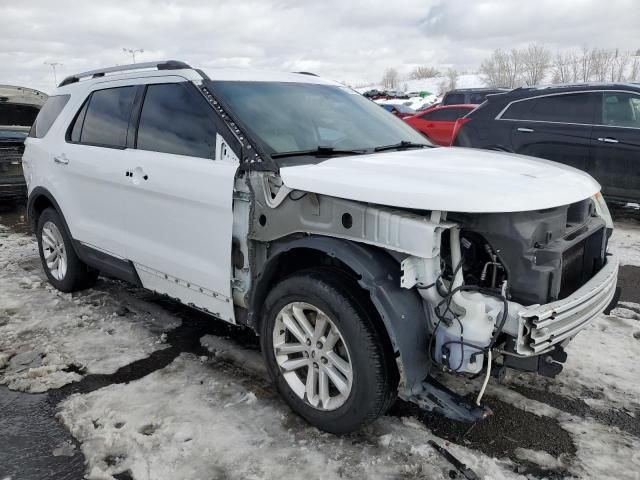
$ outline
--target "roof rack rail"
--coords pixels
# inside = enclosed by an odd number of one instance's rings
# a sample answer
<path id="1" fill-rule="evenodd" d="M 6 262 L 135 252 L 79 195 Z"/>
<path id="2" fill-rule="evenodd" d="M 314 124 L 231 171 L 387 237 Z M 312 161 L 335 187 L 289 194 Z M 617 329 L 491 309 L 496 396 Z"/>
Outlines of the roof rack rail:
<path id="1" fill-rule="evenodd" d="M 78 82 L 82 79 L 103 77 L 107 74 L 145 69 L 169 70 L 192 69 L 192 67 L 185 62 L 174 60 L 168 60 L 166 61 L 148 62 L 110 67 L 84 72 L 66 77 L 59 85 L 59 87 Z"/>
<path id="2" fill-rule="evenodd" d="M 314 73 L 305 71 L 300 71 L 298 72 L 293 72 L 293 73 L 312 76 L 318 77 L 318 75 Z"/>

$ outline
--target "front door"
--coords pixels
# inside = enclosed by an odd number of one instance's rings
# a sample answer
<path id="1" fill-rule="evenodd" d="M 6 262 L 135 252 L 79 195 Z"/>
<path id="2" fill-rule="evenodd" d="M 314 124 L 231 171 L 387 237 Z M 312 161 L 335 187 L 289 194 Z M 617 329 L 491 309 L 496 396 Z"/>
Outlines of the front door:
<path id="1" fill-rule="evenodd" d="M 235 158 L 216 158 L 216 143 L 222 141 L 214 122 L 214 111 L 192 84 L 184 83 L 163 83 L 147 85 L 138 121 L 136 148 L 130 152 L 126 174 L 129 184 L 127 227 L 129 237 L 128 258 L 132 260 L 144 286 L 206 310 L 227 321 L 234 322 L 233 305 L 231 298 L 231 254 L 233 215 L 232 210 L 233 188 L 238 162 Z"/>
<path id="2" fill-rule="evenodd" d="M 600 107 L 598 111 L 599 120 L 594 127 L 592 134 L 592 174 L 601 183 L 604 195 L 626 201 L 640 202 L 640 95 L 631 92 L 605 91 L 598 95 Z"/>

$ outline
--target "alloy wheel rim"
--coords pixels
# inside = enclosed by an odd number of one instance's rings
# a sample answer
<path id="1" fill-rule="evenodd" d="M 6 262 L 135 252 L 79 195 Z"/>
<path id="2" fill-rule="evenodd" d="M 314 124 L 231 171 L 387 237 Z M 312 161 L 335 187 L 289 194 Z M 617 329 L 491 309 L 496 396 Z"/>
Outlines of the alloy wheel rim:
<path id="1" fill-rule="evenodd" d="M 344 404 L 351 393 L 353 382 L 353 370 L 348 349 L 340 332 L 331 319 L 317 307 L 305 302 L 293 302 L 285 306 L 277 315 L 273 333 L 273 348 L 276 361 L 285 380 L 293 392 L 306 403 L 316 409 L 326 411 L 336 410 Z"/>
<path id="2" fill-rule="evenodd" d="M 57 226 L 52 221 L 47 221 L 42 228 L 42 245 L 45 262 L 50 273 L 56 280 L 61 280 L 65 277 L 67 269 L 67 254 L 62 236 Z"/>

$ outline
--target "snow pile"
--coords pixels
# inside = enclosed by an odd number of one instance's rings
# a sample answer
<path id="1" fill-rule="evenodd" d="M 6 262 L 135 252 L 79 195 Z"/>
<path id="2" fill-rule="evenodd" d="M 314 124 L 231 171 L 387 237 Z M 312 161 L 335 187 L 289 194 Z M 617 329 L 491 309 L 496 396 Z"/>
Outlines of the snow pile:
<path id="1" fill-rule="evenodd" d="M 308 479 L 345 478 L 383 479 L 405 477 L 443 478 L 453 468 L 426 443 L 432 438 L 444 444 L 417 421 L 384 417 L 357 434 L 339 437 L 324 433 L 308 425 L 287 409 L 268 383 L 218 361 L 205 365 L 194 355 L 182 354 L 172 364 L 135 382 L 114 385 L 86 394 L 76 394 L 62 403 L 59 417 L 80 442 L 88 463 L 88 479 L 105 479 L 127 471 L 138 480 L 149 479 L 206 478 L 254 479 L 304 478 Z M 447 445 L 456 456 L 487 479 L 524 478 L 510 472 L 511 463 L 499 461 L 460 446 Z"/>
<path id="2" fill-rule="evenodd" d="M 119 302 L 112 297 L 114 286 L 110 281 L 101 281 L 97 290 L 88 290 L 77 295 L 60 293 L 48 284 L 39 260 L 35 241 L 27 236 L 9 233 L 3 228 L 0 232 L 0 351 L 0 384 L 6 384 L 12 389 L 30 392 L 41 392 L 79 380 L 86 374 L 109 374 L 132 362 L 146 357 L 151 353 L 166 346 L 159 342 L 159 335 L 167 328 L 175 328 L 179 323 L 158 322 L 152 315 L 130 311 L 123 315 Z"/>
<path id="3" fill-rule="evenodd" d="M 399 86 L 395 89 L 410 92 L 418 92 L 425 91 L 437 95 L 441 94 L 442 87 L 448 83 L 448 79 L 444 76 L 425 79 L 399 81 Z M 471 74 L 465 74 L 459 75 L 456 84 L 456 88 L 485 88 L 486 85 L 481 76 L 476 73 Z M 381 84 L 374 84 L 355 88 L 356 91 L 363 93 L 371 89 L 386 90 Z"/>
<path id="4" fill-rule="evenodd" d="M 640 228 L 639 224 L 616 222 L 614 230 L 609 242 L 610 250 L 618 255 L 621 264 L 640 265 Z"/>

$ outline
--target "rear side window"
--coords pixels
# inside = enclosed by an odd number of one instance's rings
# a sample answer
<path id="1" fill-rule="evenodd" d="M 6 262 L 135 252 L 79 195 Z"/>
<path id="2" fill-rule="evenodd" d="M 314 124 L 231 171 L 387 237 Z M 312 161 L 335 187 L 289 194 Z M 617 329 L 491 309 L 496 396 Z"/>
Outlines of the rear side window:
<path id="1" fill-rule="evenodd" d="M 120 148 L 124 148 L 126 144 L 129 120 L 136 91 L 136 86 L 114 88 L 94 91 L 89 100 L 80 135 L 80 143 Z M 72 135 L 76 129 L 76 125 L 73 126 Z M 76 119 L 77 123 L 81 116 Z"/>
<path id="2" fill-rule="evenodd" d="M 29 136 L 39 138 L 43 138 L 47 133 L 67 103 L 71 95 L 58 95 L 56 96 L 50 96 L 42 107 L 30 132 Z"/>
<path id="3" fill-rule="evenodd" d="M 602 95 L 602 124 L 612 126 L 640 128 L 640 96 L 635 94 L 624 92 L 604 92 Z"/>
<path id="4" fill-rule="evenodd" d="M 211 110 L 206 101 L 197 94 L 181 84 L 158 84 L 148 86 L 140 117 L 136 148 L 146 150 L 197 157 L 214 158 L 215 150 L 216 129 L 214 125 Z"/>
<path id="5" fill-rule="evenodd" d="M 466 103 L 464 93 L 452 93 L 450 94 L 446 94 L 443 100 L 443 105 L 452 105 Z"/>
<path id="6" fill-rule="evenodd" d="M 506 119 L 511 119 L 568 123 L 590 124 L 593 123 L 593 103 L 591 100 L 592 94 L 586 93 L 580 93 L 557 95 L 536 98 L 529 100 L 517 102 L 510 106 L 502 117 Z"/>

